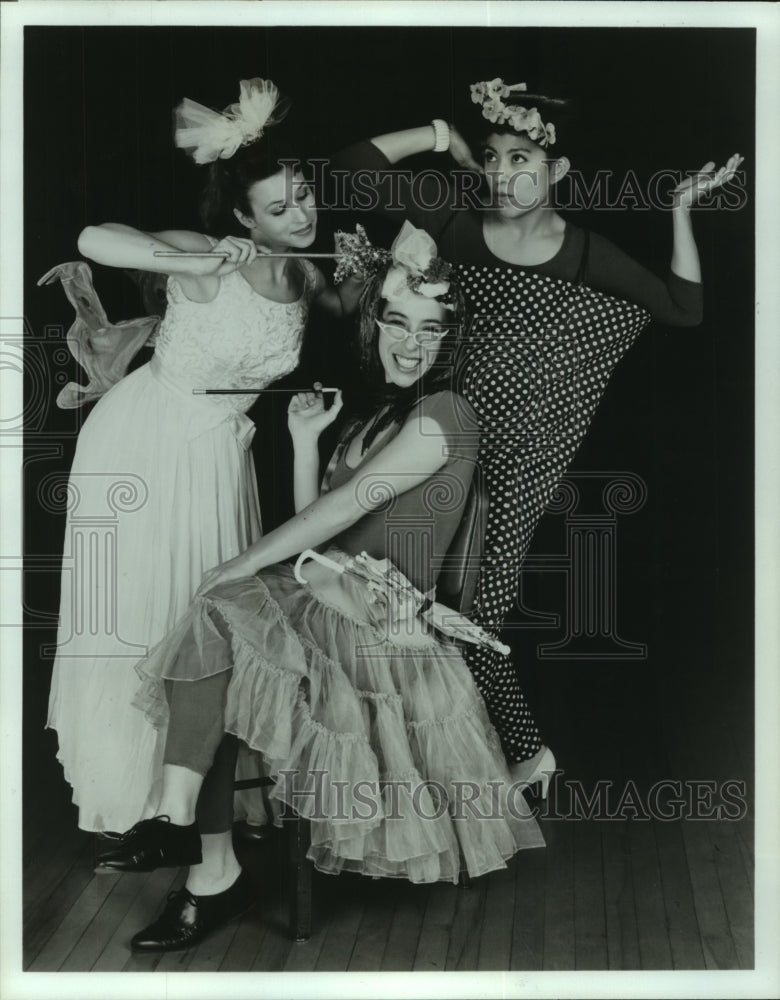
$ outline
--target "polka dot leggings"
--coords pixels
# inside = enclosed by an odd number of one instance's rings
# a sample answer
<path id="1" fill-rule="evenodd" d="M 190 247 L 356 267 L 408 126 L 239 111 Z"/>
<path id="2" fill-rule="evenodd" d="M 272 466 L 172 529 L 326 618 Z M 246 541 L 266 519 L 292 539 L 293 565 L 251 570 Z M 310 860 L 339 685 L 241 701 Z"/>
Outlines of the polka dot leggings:
<path id="1" fill-rule="evenodd" d="M 582 441 L 614 367 L 651 317 L 641 308 L 577 285 L 513 269 L 460 265 L 458 271 L 474 316 L 465 347 L 459 389 L 474 407 L 480 422 L 481 440 L 479 462 L 489 496 L 489 513 L 473 621 L 497 636 L 517 599 L 519 568 L 525 558 L 538 520 Z M 542 746 L 540 733 L 522 691 L 512 658 L 471 644 L 464 651 L 510 764 L 532 757 Z"/>

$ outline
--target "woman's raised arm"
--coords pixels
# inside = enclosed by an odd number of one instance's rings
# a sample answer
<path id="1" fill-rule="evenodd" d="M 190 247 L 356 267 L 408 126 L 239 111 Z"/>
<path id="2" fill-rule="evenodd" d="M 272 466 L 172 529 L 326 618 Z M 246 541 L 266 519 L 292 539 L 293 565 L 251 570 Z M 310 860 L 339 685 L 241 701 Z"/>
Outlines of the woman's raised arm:
<path id="1" fill-rule="evenodd" d="M 288 409 L 288 428 L 292 438 L 294 450 L 294 504 L 296 513 L 306 508 L 317 499 L 319 492 L 319 456 L 318 443 L 321 433 L 334 422 L 343 405 L 341 390 L 337 391 L 330 409 L 325 409 L 321 383 L 315 382 L 313 392 L 298 393 L 291 399 Z"/>
<path id="2" fill-rule="evenodd" d="M 698 252 L 693 233 L 690 216 L 690 210 L 701 198 L 727 182 L 734 176 L 743 159 L 739 154 L 733 154 L 725 165 L 716 171 L 714 161 L 707 162 L 696 175 L 688 178 L 674 189 L 675 201 L 673 211 L 673 249 L 670 270 L 678 276 L 689 281 L 697 282 L 701 281 L 701 272 Z"/>
<path id="3" fill-rule="evenodd" d="M 86 257 L 100 264 L 173 274 L 201 274 L 215 269 L 215 260 L 208 258 L 166 258 L 153 256 L 156 251 L 172 251 L 209 252 L 213 245 L 204 235 L 193 232 L 175 230 L 157 233 L 147 233 L 126 225 L 117 223 L 105 223 L 100 225 L 88 226 L 81 232 L 78 241 L 78 250 Z"/>
<path id="4" fill-rule="evenodd" d="M 100 225 L 86 227 L 78 238 L 78 250 L 86 257 L 103 265 L 157 272 L 175 276 L 180 282 L 187 296 L 200 301 L 208 300 L 216 294 L 218 278 L 252 262 L 259 252 L 251 240 L 228 236 L 214 245 L 205 235 L 189 231 L 173 230 L 156 233 L 148 233 L 120 223 L 105 223 Z M 159 257 L 154 254 L 159 251 L 165 252 L 178 251 L 221 254 L 213 257 Z"/>
<path id="5" fill-rule="evenodd" d="M 372 144 L 378 148 L 392 165 L 407 157 L 434 150 L 436 138 L 434 127 L 430 124 L 423 126 L 407 129 L 385 134 L 371 138 Z"/>
<path id="6" fill-rule="evenodd" d="M 393 165 L 406 157 L 435 150 L 437 136 L 435 127 L 431 124 L 373 137 L 370 141 L 386 158 Z M 458 166 L 471 170 L 482 171 L 481 167 L 473 158 L 468 145 L 457 131 L 450 125 L 448 129 L 448 151 Z"/>

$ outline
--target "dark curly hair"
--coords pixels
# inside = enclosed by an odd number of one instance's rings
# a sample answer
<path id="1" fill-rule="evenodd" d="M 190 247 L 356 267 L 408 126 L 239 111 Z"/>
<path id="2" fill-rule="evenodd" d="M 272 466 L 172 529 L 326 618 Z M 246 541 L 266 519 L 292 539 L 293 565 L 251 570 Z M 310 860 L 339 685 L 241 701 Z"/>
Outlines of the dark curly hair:
<path id="1" fill-rule="evenodd" d="M 219 159 L 209 165 L 207 182 L 201 197 L 200 212 L 206 232 L 214 236 L 243 233 L 244 229 L 234 215 L 234 209 L 251 216 L 248 191 L 257 182 L 277 174 L 286 167 L 292 167 L 300 161 L 295 155 L 285 133 L 277 124 L 266 131 L 262 138 L 238 149 L 230 159 Z"/>
<path id="2" fill-rule="evenodd" d="M 381 294 L 382 285 L 392 262 L 390 262 L 368 280 L 361 294 L 359 316 L 355 339 L 362 377 L 360 397 L 357 401 L 356 418 L 346 431 L 345 438 L 349 441 L 368 420 L 373 421 L 362 443 L 362 453 L 366 451 L 379 433 L 388 426 L 395 423 L 400 424 L 421 399 L 436 392 L 453 387 L 460 343 L 466 324 L 466 302 L 455 271 L 450 276 L 449 298 L 452 304 L 447 333 L 441 340 L 438 353 L 433 365 L 412 386 L 402 387 L 387 382 L 378 349 L 379 329 L 376 322 L 381 316 L 387 303 Z"/>

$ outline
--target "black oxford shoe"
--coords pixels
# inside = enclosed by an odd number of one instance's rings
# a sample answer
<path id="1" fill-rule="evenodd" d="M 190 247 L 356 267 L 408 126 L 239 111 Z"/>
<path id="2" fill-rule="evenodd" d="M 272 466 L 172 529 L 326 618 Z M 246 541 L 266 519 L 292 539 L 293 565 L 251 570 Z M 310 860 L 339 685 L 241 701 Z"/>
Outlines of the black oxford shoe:
<path id="1" fill-rule="evenodd" d="M 251 882 L 243 870 L 231 887 L 218 894 L 197 896 L 185 888 L 169 893 L 167 904 L 162 914 L 156 921 L 133 937 L 131 947 L 134 952 L 161 952 L 183 950 L 196 946 L 208 935 L 249 910 L 256 900 Z"/>
<path id="2" fill-rule="evenodd" d="M 186 826 L 173 824 L 168 816 L 161 816 L 141 821 L 117 839 L 106 842 L 105 848 L 99 851 L 95 873 L 132 872 L 147 872 L 163 867 L 177 867 L 198 864 L 202 861 L 200 837 L 196 823 Z"/>

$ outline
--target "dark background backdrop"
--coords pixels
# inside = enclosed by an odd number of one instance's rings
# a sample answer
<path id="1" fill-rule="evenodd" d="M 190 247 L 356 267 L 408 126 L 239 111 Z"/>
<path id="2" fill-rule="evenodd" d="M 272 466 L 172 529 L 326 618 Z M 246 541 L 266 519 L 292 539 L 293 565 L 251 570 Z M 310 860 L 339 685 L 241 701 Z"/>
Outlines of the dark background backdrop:
<path id="1" fill-rule="evenodd" d="M 443 117 L 459 122 L 472 113 L 467 84 L 495 77 L 576 98 L 580 109 L 575 165 L 585 172 L 634 170 L 641 180 L 659 169 L 689 170 L 739 151 L 744 155 L 748 201 L 742 210 L 694 213 L 705 283 L 705 319 L 698 329 L 649 328 L 618 367 L 572 470 L 633 472 L 647 482 L 648 500 L 641 510 L 618 521 L 618 626 L 623 639 L 648 644 L 649 658 L 637 661 L 537 660 L 537 645 L 562 638 L 556 629 L 521 629 L 511 633 L 519 667 L 545 736 L 569 774 L 669 775 L 671 720 L 709 718 L 713 755 L 724 731 L 738 748 L 740 777 L 750 776 L 752 747 L 753 391 L 754 35 L 753 30 L 389 28 L 27 28 L 25 34 L 25 312 L 29 333 L 25 551 L 31 559 L 26 579 L 25 710 L 25 782 L 27 807 L 40 806 L 43 791 L 67 793 L 54 760 L 54 735 L 43 731 L 52 659 L 42 650 L 54 640 L 64 516 L 40 505 L 37 487 L 52 472 L 67 472 L 84 411 L 58 411 L 53 402 L 62 381 L 82 374 L 57 348 L 64 338 L 46 330 L 69 326 L 74 315 L 59 287 L 37 289 L 35 282 L 52 265 L 77 258 L 76 237 L 85 224 L 116 220 L 144 229 L 199 228 L 196 205 L 202 175 L 172 143 L 171 109 L 185 96 L 218 108 L 236 100 L 241 77 L 268 76 L 294 101 L 289 123 L 303 157 L 323 156 L 354 140 Z M 639 211 L 576 212 L 576 221 L 611 239 L 659 274 L 668 271 L 672 224 L 668 212 Z M 254 446 L 266 528 L 287 511 L 289 463 L 282 403 L 265 398 L 251 414 L 259 424 Z M 343 329 L 311 327 L 305 371 L 343 380 Z M 96 287 L 112 320 L 143 314 L 138 291 L 122 273 L 94 266 Z M 528 601 L 540 610 L 563 611 L 562 580 L 529 579 Z M 537 532 L 533 552 L 562 552 L 563 519 L 549 514 Z M 331 250 L 330 230 L 349 221 L 336 212 L 323 212 L 316 250 Z"/>

